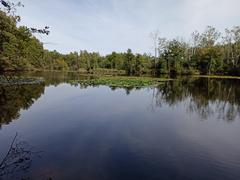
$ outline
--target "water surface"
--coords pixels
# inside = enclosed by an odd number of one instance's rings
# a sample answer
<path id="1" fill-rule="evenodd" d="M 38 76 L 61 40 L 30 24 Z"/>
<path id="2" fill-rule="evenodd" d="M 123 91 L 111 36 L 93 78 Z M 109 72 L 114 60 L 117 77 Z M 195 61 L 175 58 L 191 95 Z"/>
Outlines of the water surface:
<path id="1" fill-rule="evenodd" d="M 67 80 L 90 78 L 72 74 L 64 74 L 52 73 L 50 74 L 35 74 L 46 79 L 45 85 L 10 86 L 0 86 L 0 162 L 5 157 L 17 132 L 13 147 L 16 148 L 15 152 L 1 167 L 0 179 L 64 179 L 105 180 L 161 179 L 168 180 L 201 180 L 240 180 L 240 80 L 197 78 L 184 77 L 161 84 L 157 88 L 129 89 L 113 88 L 105 86 L 92 87 L 69 84 Z"/>

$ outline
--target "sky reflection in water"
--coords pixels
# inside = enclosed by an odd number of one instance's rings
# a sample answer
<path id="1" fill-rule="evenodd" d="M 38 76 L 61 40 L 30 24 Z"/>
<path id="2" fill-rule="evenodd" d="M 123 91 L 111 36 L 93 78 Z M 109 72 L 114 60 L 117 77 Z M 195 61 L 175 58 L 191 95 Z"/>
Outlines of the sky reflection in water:
<path id="1" fill-rule="evenodd" d="M 0 125 L 0 159 L 4 157 L 16 132 L 18 132 L 18 142 L 24 141 L 30 144 L 25 147 L 35 152 L 41 151 L 41 157 L 34 156 L 30 167 L 26 171 L 19 171 L 1 177 L 5 179 L 17 179 L 21 177 L 35 179 L 45 179 L 49 178 L 58 179 L 178 179 L 240 179 L 240 145 L 239 141 L 240 133 L 240 81 L 234 80 L 227 80 L 187 78 L 183 78 L 161 84 L 158 88 L 132 89 L 115 89 L 104 86 L 96 87 L 84 87 L 67 83 L 68 79 L 83 78 L 69 74 L 40 74 L 46 78 L 46 85 L 21 86 L 15 87 L 0 87 L 0 114 L 1 118 Z"/>

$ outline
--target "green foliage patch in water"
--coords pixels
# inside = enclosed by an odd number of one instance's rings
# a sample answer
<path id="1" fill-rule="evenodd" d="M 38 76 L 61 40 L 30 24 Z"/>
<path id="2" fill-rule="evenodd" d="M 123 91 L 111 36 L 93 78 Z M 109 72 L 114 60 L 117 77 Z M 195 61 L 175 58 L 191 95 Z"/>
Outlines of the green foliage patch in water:
<path id="1" fill-rule="evenodd" d="M 42 78 L 35 78 L 27 77 L 29 78 L 23 77 L 7 76 L 0 76 L 0 85 L 31 85 L 44 83 L 44 79 Z"/>
<path id="2" fill-rule="evenodd" d="M 236 79 L 240 80 L 240 76 L 226 76 L 218 75 L 220 76 L 214 75 L 196 75 L 198 76 L 194 76 L 192 77 L 204 78 L 219 79 Z"/>
<path id="3" fill-rule="evenodd" d="M 104 85 L 112 87 L 125 88 L 139 88 L 156 86 L 161 83 L 167 81 L 171 80 L 169 79 L 160 78 L 142 77 L 121 77 L 118 76 L 114 77 L 98 77 L 93 79 L 85 80 L 72 81 L 72 83 L 78 83 L 82 85 L 89 86 L 95 86 Z"/>

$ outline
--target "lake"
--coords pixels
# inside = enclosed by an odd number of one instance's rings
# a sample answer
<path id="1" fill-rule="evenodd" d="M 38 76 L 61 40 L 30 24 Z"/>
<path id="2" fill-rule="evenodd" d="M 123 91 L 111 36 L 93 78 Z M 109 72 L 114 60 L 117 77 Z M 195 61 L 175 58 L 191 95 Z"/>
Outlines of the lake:
<path id="1" fill-rule="evenodd" d="M 67 82 L 70 80 L 92 78 L 71 73 L 32 73 L 25 76 L 45 77 L 45 84 L 34 85 L 0 86 L 0 179 L 58 179 L 107 180 L 196 180 L 240 180 L 240 80 L 180 77 L 171 81 L 165 82 L 154 88 L 117 88 L 105 86 L 85 86 Z"/>

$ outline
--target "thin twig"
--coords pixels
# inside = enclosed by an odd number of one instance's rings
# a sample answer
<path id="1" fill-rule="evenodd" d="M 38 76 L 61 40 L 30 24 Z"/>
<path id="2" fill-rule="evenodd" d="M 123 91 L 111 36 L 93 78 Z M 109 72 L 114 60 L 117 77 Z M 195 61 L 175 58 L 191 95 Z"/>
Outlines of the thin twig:
<path id="1" fill-rule="evenodd" d="M 1 163 L 0 164 L 0 168 L 2 168 L 2 167 L 10 153 L 12 149 L 16 139 L 18 135 L 18 134 L 17 132 L 14 138 L 8 151 L 6 155 L 3 159 Z"/>

